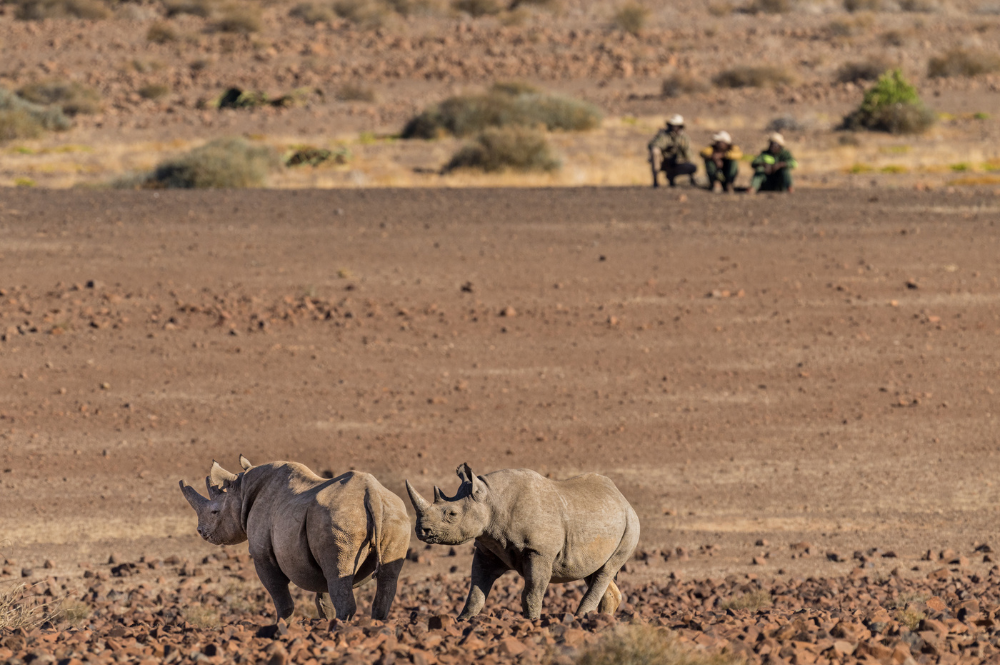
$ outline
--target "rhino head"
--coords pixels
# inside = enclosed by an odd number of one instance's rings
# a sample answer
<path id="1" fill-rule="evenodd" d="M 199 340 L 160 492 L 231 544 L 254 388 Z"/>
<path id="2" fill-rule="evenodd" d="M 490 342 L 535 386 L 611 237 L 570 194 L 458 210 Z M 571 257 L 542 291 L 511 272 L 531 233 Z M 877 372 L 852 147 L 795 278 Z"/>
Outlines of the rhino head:
<path id="1" fill-rule="evenodd" d="M 457 475 L 463 481 L 455 497 L 447 498 L 438 487 L 434 486 L 434 502 L 430 503 L 420 496 L 410 483 L 406 480 L 406 488 L 417 515 L 416 534 L 421 541 L 434 544 L 458 545 L 469 541 L 483 534 L 490 521 L 491 511 L 489 506 L 490 492 L 483 480 L 475 475 L 466 463 L 457 468 Z"/>
<path id="2" fill-rule="evenodd" d="M 229 545 L 241 543 L 248 539 L 242 524 L 242 488 L 243 472 L 238 476 L 223 469 L 217 462 L 213 461 L 210 475 L 206 477 L 206 482 L 209 498 L 205 498 L 192 487 L 180 480 L 180 487 L 185 497 L 198 516 L 198 533 L 207 541 L 216 545 Z M 253 467 L 246 458 L 241 455 L 240 462 L 244 472 Z"/>

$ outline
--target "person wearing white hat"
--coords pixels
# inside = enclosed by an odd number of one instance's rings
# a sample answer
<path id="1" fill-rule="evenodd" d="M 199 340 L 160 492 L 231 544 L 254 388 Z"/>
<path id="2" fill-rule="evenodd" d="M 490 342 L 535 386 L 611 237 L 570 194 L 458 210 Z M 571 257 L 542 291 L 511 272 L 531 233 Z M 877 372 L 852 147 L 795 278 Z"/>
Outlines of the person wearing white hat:
<path id="1" fill-rule="evenodd" d="M 700 153 L 704 160 L 708 179 L 708 189 L 714 192 L 718 184 L 724 192 L 733 192 L 735 182 L 739 169 L 739 161 L 743 155 L 741 149 L 735 145 L 729 133 L 725 131 L 719 131 L 711 137 L 712 144 L 703 149 Z"/>
<path id="2" fill-rule="evenodd" d="M 648 144 L 649 160 L 651 166 L 654 188 L 659 186 L 658 174 L 662 171 L 665 175 L 670 187 L 674 187 L 676 178 L 681 175 L 688 175 L 693 186 L 695 183 L 696 165 L 690 162 L 690 142 L 684 131 L 684 118 L 678 114 L 674 114 L 667 120 L 665 128 L 660 130 Z M 659 151 L 659 165 L 657 165 L 657 151 Z"/>
<path id="3" fill-rule="evenodd" d="M 768 136 L 768 147 L 755 158 L 752 163 L 754 171 L 749 192 L 753 194 L 759 191 L 793 192 L 793 185 L 791 172 L 798 164 L 791 153 L 785 146 L 785 139 L 780 133 L 774 132 Z"/>

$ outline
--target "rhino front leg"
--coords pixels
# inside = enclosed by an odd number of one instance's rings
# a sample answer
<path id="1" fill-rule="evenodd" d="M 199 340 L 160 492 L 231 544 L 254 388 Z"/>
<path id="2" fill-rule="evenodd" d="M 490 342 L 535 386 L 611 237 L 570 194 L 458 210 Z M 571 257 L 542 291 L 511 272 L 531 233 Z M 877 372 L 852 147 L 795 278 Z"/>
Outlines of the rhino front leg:
<path id="1" fill-rule="evenodd" d="M 495 581 L 508 570 L 505 564 L 493 555 L 483 550 L 477 544 L 472 564 L 470 589 L 463 609 L 457 621 L 464 621 L 478 614 L 482 609 Z"/>
<path id="2" fill-rule="evenodd" d="M 294 608 L 294 602 L 288 588 L 289 580 L 275 563 L 265 561 L 263 557 L 254 557 L 254 562 L 257 575 L 263 585 L 271 597 L 275 607 L 276 620 L 285 619 L 292 615 Z"/>
<path id="3" fill-rule="evenodd" d="M 542 602 L 548 585 L 552 576 L 552 559 L 541 554 L 533 552 L 526 557 L 524 568 L 525 585 L 522 595 L 522 608 L 524 616 L 530 620 L 539 619 L 541 612 Z"/>

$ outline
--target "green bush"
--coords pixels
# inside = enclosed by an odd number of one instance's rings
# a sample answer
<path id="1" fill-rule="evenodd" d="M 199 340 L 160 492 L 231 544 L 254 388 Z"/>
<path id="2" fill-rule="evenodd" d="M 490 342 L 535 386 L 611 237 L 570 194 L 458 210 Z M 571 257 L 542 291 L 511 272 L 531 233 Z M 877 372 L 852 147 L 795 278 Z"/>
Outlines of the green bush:
<path id="1" fill-rule="evenodd" d="M 0 141 L 7 141 L 21 139 L 37 138 L 45 131 L 59 131 L 66 130 L 71 126 L 71 122 L 59 107 L 49 107 L 27 101 L 5 89 L 0 88 Z"/>
<path id="2" fill-rule="evenodd" d="M 550 130 L 582 131 L 597 127 L 601 120 L 601 113 L 595 106 L 579 100 L 533 91 L 518 92 L 510 88 L 510 84 L 498 84 L 485 94 L 456 96 L 446 99 L 439 104 L 431 107 L 409 121 L 402 133 L 402 138 L 434 138 L 446 132 L 458 136 L 467 136 L 491 127 L 523 126 L 534 127 L 541 125 Z"/>
<path id="3" fill-rule="evenodd" d="M 101 111 L 101 101 L 99 93 L 94 89 L 75 82 L 53 80 L 29 84 L 18 90 L 18 95 L 28 101 L 38 104 L 59 106 L 66 115 L 73 116 L 80 114 L 93 114 Z"/>
<path id="4" fill-rule="evenodd" d="M 717 87 L 728 88 L 769 87 L 781 84 L 790 84 L 795 80 L 786 70 L 772 66 L 739 66 L 732 69 L 721 72 L 711 79 Z"/>
<path id="5" fill-rule="evenodd" d="M 177 158 L 160 164 L 148 178 L 144 186 L 168 188 L 236 188 L 257 187 L 265 185 L 267 174 L 281 165 L 275 150 L 266 146 L 255 146 L 239 138 L 214 140 Z"/>
<path id="6" fill-rule="evenodd" d="M 505 127 L 501 128 L 487 128 L 476 137 L 474 143 L 463 148 L 454 155 L 443 171 L 448 172 L 461 168 L 477 169 L 490 173 L 508 170 L 523 171 L 551 171 L 559 168 L 559 161 L 553 157 L 544 135 L 536 130 L 523 127 Z"/>
<path id="7" fill-rule="evenodd" d="M 625 32 L 635 35 L 639 35 L 644 28 L 650 12 L 646 7 L 636 2 L 628 2 L 617 9 L 613 17 L 612 22 L 615 27 Z"/>
<path id="8" fill-rule="evenodd" d="M 577 665 L 733 665 L 744 662 L 741 658 L 725 655 L 709 655 L 685 649 L 664 629 L 657 629 L 645 626 L 623 626 L 604 634 L 598 644 L 587 649 L 577 660 Z"/>
<path id="9" fill-rule="evenodd" d="M 20 0 L 17 4 L 15 15 L 19 20 L 41 20 L 49 18 L 65 18 L 102 19 L 110 16 L 111 12 L 108 6 L 99 0 Z"/>
<path id="10" fill-rule="evenodd" d="M 866 92 L 860 107 L 844 119 L 843 128 L 850 130 L 865 129 L 875 131 L 882 131 L 894 134 L 908 134 L 921 133 L 930 127 L 935 120 L 934 115 L 924 104 L 914 87 L 905 80 L 900 70 L 896 69 L 882 75 L 874 86 Z"/>
<path id="11" fill-rule="evenodd" d="M 863 61 L 854 61 L 846 63 L 839 68 L 836 75 L 836 80 L 841 83 L 858 83 L 864 81 L 875 81 L 884 73 L 892 69 L 892 65 L 887 59 L 880 57 L 876 57 L 871 59 Z"/>
<path id="12" fill-rule="evenodd" d="M 928 65 L 928 77 L 933 78 L 963 76 L 968 77 L 1000 71 L 1000 56 L 983 50 L 959 49 L 949 51 L 943 55 L 931 58 Z"/>

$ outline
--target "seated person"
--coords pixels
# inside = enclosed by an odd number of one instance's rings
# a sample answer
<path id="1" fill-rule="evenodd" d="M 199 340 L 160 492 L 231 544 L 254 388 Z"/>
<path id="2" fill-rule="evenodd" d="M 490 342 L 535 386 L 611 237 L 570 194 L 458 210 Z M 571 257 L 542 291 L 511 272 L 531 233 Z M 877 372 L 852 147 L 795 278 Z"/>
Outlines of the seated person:
<path id="1" fill-rule="evenodd" d="M 742 152 L 738 146 L 733 145 L 731 136 L 726 131 L 720 131 L 712 136 L 712 144 L 702 150 L 700 154 L 704 159 L 710 192 L 715 191 L 716 185 L 720 185 L 725 192 L 734 192 L 734 183 L 738 174 L 739 166 L 738 162 L 742 157 Z"/>
<path id="2" fill-rule="evenodd" d="M 696 171 L 696 166 L 690 162 L 690 142 L 684 131 L 684 120 L 682 116 L 675 114 L 668 119 L 664 129 L 660 130 L 648 145 L 650 156 L 650 161 L 653 166 L 653 187 L 659 187 L 658 172 L 661 171 L 665 174 L 670 187 L 675 187 L 675 178 L 680 175 L 688 175 L 693 186 L 695 182 L 694 175 Z M 655 162 L 655 150 L 660 150 L 660 161 L 658 169 Z"/>
<path id="3" fill-rule="evenodd" d="M 750 188 L 750 193 L 761 191 L 793 192 L 793 185 L 791 171 L 798 165 L 790 151 L 785 148 L 785 140 L 780 133 L 775 132 L 770 135 L 768 148 L 754 159 L 752 163 L 754 170 Z"/>

